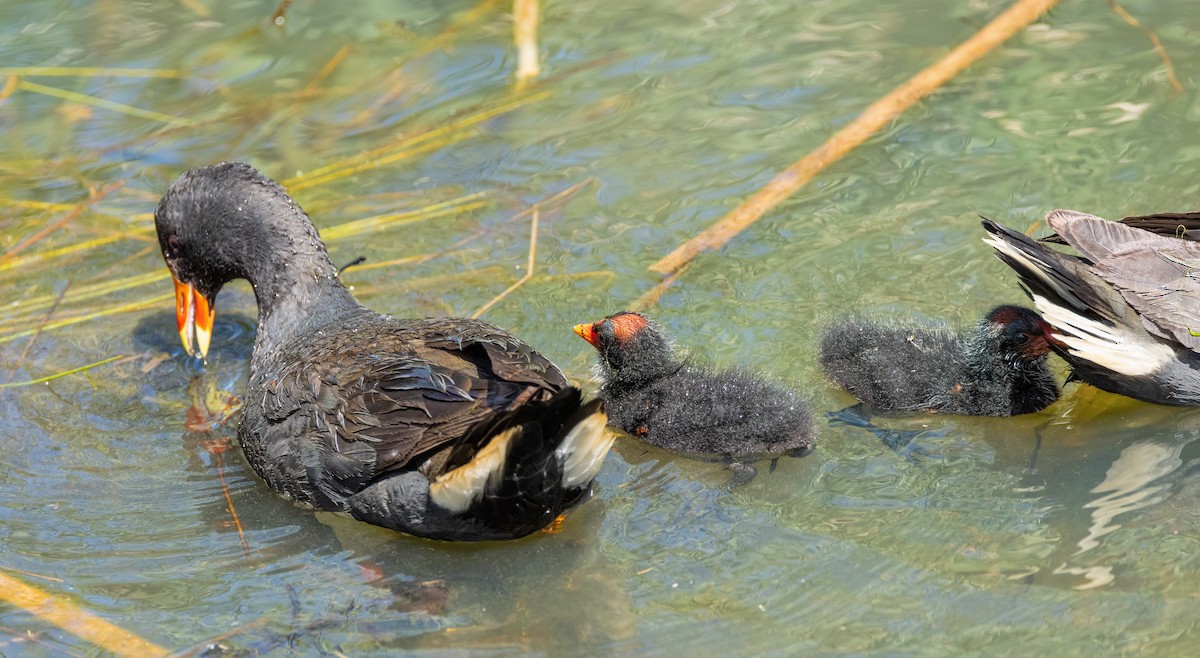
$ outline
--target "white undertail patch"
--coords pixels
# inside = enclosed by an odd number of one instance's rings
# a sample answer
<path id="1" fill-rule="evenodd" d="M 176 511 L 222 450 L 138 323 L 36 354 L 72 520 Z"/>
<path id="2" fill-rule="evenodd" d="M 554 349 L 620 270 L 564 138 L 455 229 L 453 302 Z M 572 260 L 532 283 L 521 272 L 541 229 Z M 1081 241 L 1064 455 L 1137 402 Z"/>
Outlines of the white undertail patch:
<path id="1" fill-rule="evenodd" d="M 430 499 L 438 505 L 454 513 L 460 513 L 466 510 L 502 477 L 510 446 L 514 437 L 522 430 L 522 425 L 507 429 L 496 435 L 467 463 L 451 471 L 438 476 L 430 486 Z"/>
<path id="2" fill-rule="evenodd" d="M 615 433 L 607 430 L 607 415 L 602 412 L 598 412 L 583 419 L 572 427 L 555 451 L 555 456 L 561 461 L 563 472 L 562 485 L 567 489 L 573 489 L 585 486 L 593 479 L 599 470 L 616 437 Z"/>
<path id="3" fill-rule="evenodd" d="M 1085 317 L 1072 310 L 1056 304 L 1039 295 L 1033 295 L 1034 304 L 1048 323 L 1054 327 L 1056 338 L 1066 345 L 1071 354 L 1123 375 L 1138 377 L 1152 374 L 1174 359 L 1174 350 L 1146 334 L 1141 334 L 1122 326 L 1111 326 Z"/>

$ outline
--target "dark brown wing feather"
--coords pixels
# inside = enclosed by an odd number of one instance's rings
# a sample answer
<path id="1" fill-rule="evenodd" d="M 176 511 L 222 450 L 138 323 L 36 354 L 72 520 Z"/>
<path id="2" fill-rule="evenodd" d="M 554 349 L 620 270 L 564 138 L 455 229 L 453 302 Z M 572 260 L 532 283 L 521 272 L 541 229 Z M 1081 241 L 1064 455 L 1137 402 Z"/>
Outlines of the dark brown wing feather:
<path id="1" fill-rule="evenodd" d="M 301 348 L 303 358 L 281 353 L 273 377 L 263 380 L 263 419 L 248 414 L 241 425 L 247 457 L 267 480 L 296 498 L 323 508 L 343 508 L 345 500 L 384 473 L 416 469 L 434 457 L 431 476 L 468 460 L 488 437 L 570 385 L 556 366 L 510 334 L 488 323 L 458 319 L 396 322 L 376 317 L 319 345 L 310 342 Z"/>

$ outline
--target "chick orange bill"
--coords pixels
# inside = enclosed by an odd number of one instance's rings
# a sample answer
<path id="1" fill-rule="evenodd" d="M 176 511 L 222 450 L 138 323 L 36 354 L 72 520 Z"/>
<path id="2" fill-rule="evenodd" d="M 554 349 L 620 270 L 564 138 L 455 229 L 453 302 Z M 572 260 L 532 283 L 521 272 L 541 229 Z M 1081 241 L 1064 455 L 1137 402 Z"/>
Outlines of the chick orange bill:
<path id="1" fill-rule="evenodd" d="M 594 324 L 578 324 L 573 327 L 574 332 L 590 344 L 597 349 L 601 349 L 600 341 L 596 333 Z"/>
<path id="2" fill-rule="evenodd" d="M 209 300 L 192 286 L 173 277 L 175 289 L 177 323 L 182 343 L 187 353 L 205 358 L 209 347 L 215 313 Z M 193 345 L 193 333 L 196 339 Z"/>

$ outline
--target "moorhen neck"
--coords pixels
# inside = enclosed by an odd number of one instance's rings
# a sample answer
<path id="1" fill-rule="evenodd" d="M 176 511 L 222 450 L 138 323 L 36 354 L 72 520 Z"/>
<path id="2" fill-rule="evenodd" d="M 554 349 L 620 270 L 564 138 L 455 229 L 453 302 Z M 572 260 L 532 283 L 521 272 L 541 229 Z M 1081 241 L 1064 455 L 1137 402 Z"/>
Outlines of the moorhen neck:
<path id="1" fill-rule="evenodd" d="M 655 446 L 696 458 L 723 461 L 733 470 L 736 484 L 752 480 L 757 470 L 744 462 L 787 455 L 802 456 L 813 450 L 815 429 L 806 401 L 791 391 L 753 375 L 730 370 L 712 371 L 693 366 L 677 356 L 663 330 L 646 315 L 623 311 L 596 322 L 574 326 L 574 331 L 598 350 L 603 399 L 612 425 Z"/>
<path id="2" fill-rule="evenodd" d="M 1006 305 L 993 308 L 975 328 L 960 335 L 944 327 L 925 328 L 907 324 L 858 319 L 840 319 L 825 330 L 821 344 L 821 363 L 829 379 L 875 410 L 882 412 L 925 412 L 980 416 L 1007 416 L 1039 411 L 1058 399 L 1058 388 L 1046 365 L 1049 326 L 1031 309 Z"/>
<path id="3" fill-rule="evenodd" d="M 279 185 L 243 163 L 224 163 L 185 172 L 170 187 L 154 213 L 159 241 L 176 286 L 176 312 L 184 347 L 202 358 L 209 348 L 215 296 L 226 282 L 243 277 L 251 282 L 259 308 L 258 328 L 238 437 L 249 465 L 276 491 L 318 509 L 345 512 L 363 521 L 420 536 L 448 540 L 510 539 L 545 527 L 560 514 L 584 499 L 612 441 L 598 400 L 587 404 L 554 364 L 503 329 L 482 321 L 452 318 L 397 321 L 364 308 L 344 288 L 309 218 Z"/>
<path id="4" fill-rule="evenodd" d="M 1074 377 L 1104 390 L 1150 402 L 1173 405 L 1200 405 L 1200 316 L 1200 284 L 1193 275 L 1200 260 L 1200 244 L 1070 210 L 1054 210 L 1045 219 L 1063 241 L 1076 249 L 1081 257 L 1057 252 L 1017 232 L 985 219 L 986 242 L 994 248 L 998 257 L 1017 272 L 1023 287 L 1052 329 L 1051 347 L 1072 366 Z M 1177 216 L 1169 221 L 1188 220 Z M 1171 231 L 1159 225 L 1157 230 Z"/>

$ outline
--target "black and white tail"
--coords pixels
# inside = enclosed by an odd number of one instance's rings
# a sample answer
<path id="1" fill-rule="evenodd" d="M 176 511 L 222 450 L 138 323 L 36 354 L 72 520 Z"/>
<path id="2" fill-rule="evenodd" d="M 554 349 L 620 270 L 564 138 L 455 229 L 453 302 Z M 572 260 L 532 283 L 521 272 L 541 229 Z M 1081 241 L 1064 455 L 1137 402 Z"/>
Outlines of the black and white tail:
<path id="1" fill-rule="evenodd" d="M 551 425 L 559 425 L 551 435 L 542 419 L 531 419 L 498 432 L 467 463 L 434 478 L 429 487 L 430 500 L 449 512 L 462 513 L 481 505 L 500 508 L 521 508 L 529 506 L 556 507 L 555 502 L 562 500 L 566 506 L 595 478 L 615 438 L 615 434 L 606 430 L 607 418 L 598 399 L 579 407 L 568 419 Z M 504 516 L 514 511 L 497 509 L 492 512 Z M 577 390 L 564 394 L 578 396 Z"/>
<path id="2" fill-rule="evenodd" d="M 1118 292 L 1091 270 L 1089 264 L 1080 258 L 1055 252 L 1022 234 L 985 219 L 983 225 L 990 235 L 983 241 L 995 249 L 997 256 L 1017 273 L 1025 290 L 1043 317 L 1054 328 L 1052 346 L 1082 374 L 1087 370 L 1102 378 L 1110 378 L 1113 373 L 1133 377 L 1144 377 L 1158 371 L 1175 357 L 1175 349 L 1150 335 L 1141 325 L 1140 320 Z"/>

